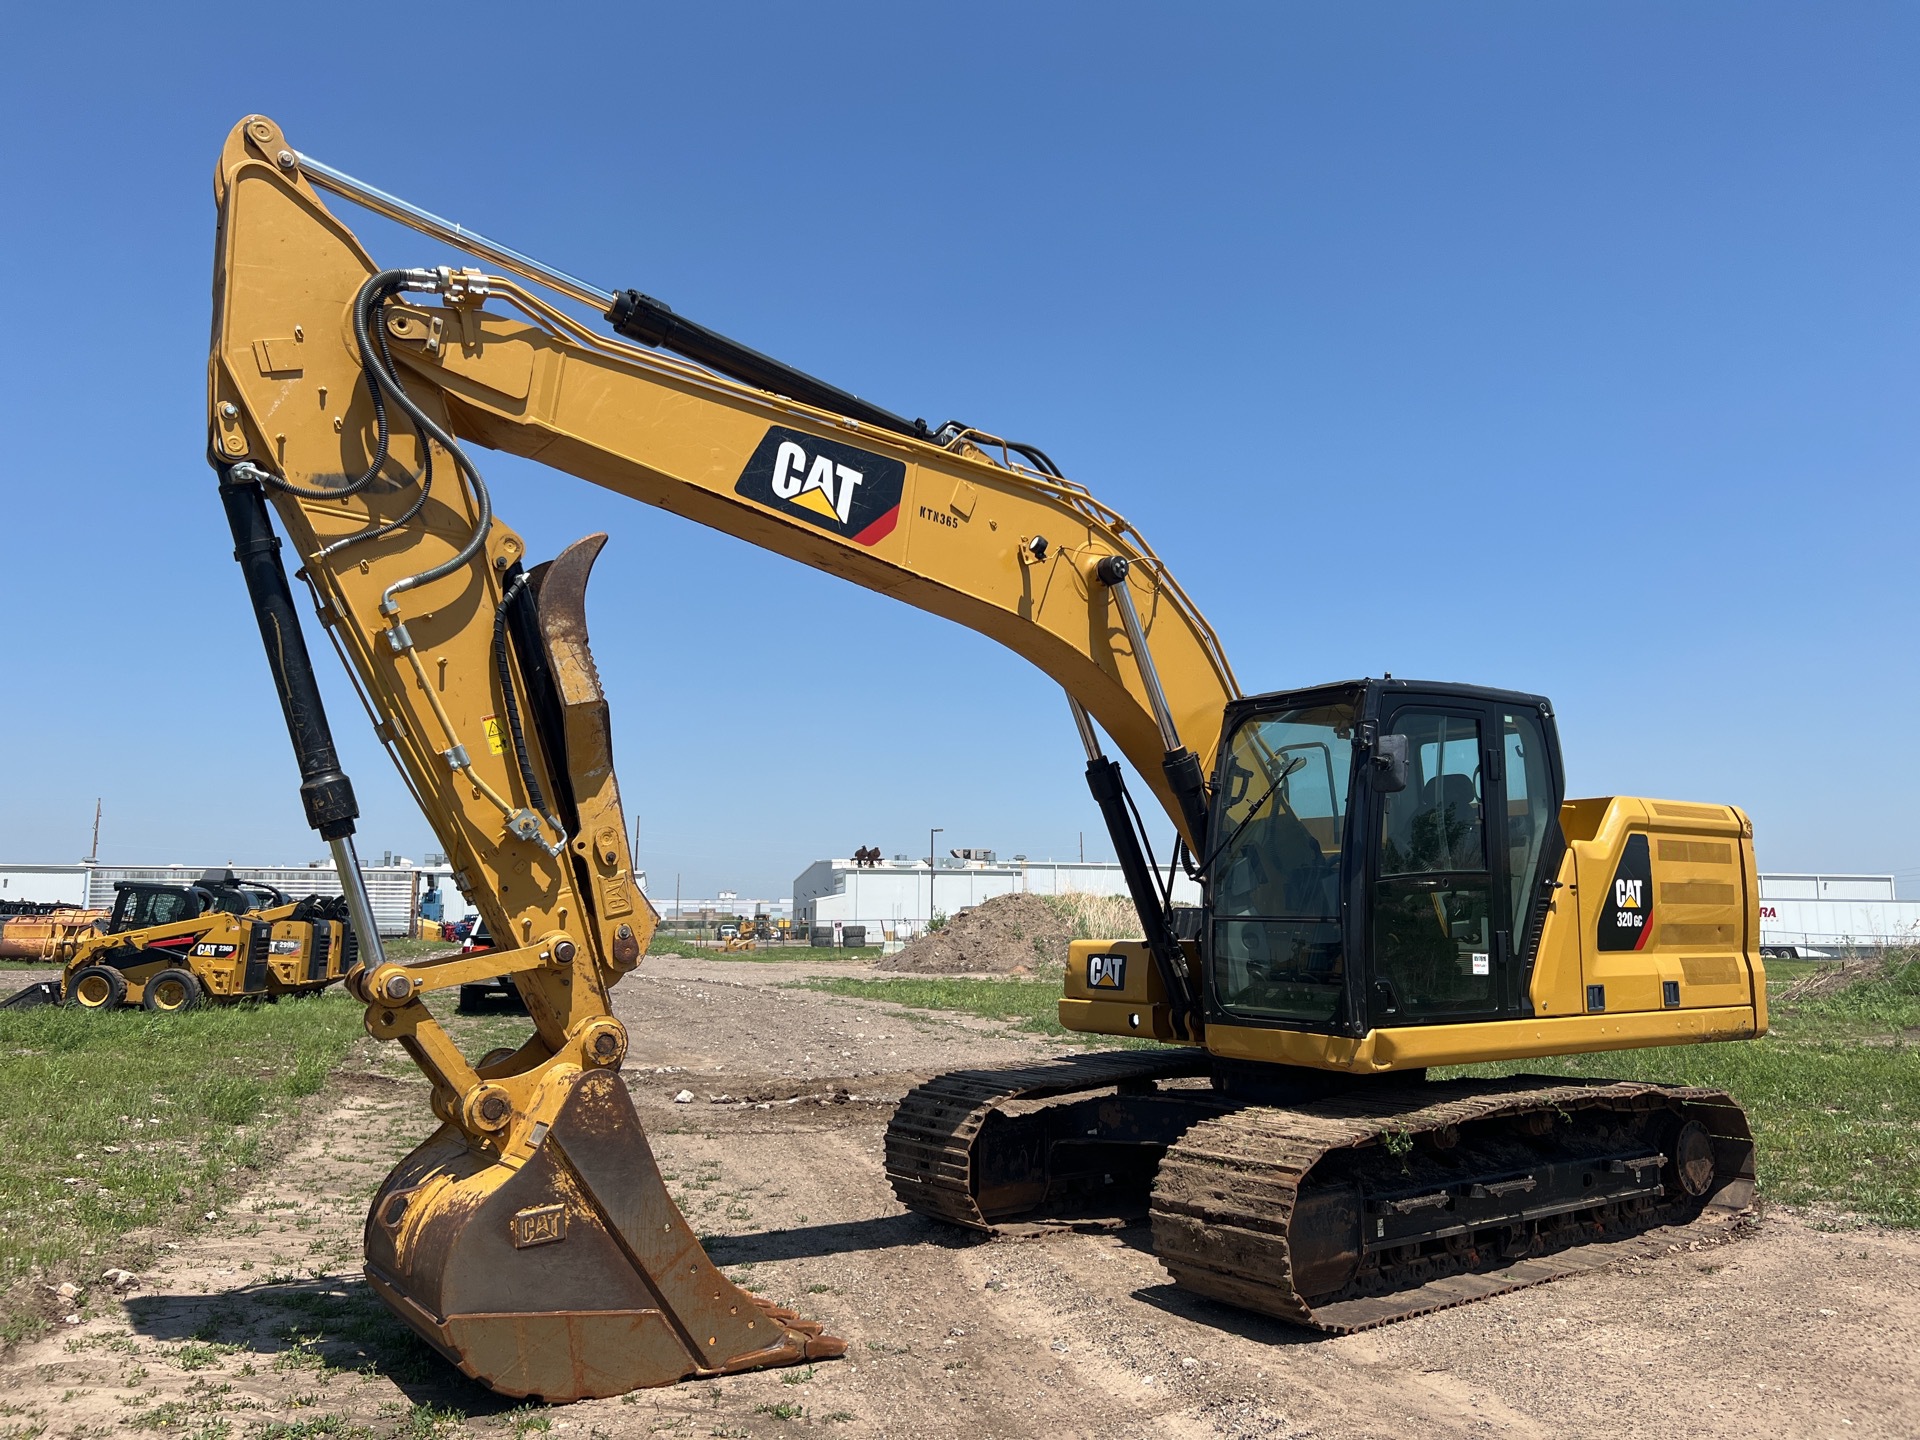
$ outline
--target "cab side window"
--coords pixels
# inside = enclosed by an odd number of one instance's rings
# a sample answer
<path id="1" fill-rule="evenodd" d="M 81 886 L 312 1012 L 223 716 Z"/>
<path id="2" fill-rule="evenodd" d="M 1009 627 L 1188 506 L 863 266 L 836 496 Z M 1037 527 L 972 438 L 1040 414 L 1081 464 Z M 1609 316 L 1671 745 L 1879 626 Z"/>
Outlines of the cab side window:
<path id="1" fill-rule="evenodd" d="M 173 891 L 154 891 L 148 893 L 151 904 L 148 910 L 149 917 L 143 924 L 162 925 L 193 918 L 198 914 L 197 905 L 188 893 Z"/>
<path id="2" fill-rule="evenodd" d="M 1389 731 L 1407 736 L 1410 765 L 1407 788 L 1384 797 L 1373 916 L 1374 981 L 1371 1007 L 1376 1024 L 1403 1024 L 1491 1010 L 1494 1006 L 1492 877 L 1488 852 L 1489 827 L 1484 802 L 1481 720 L 1478 714 L 1407 709 L 1394 716 Z"/>
<path id="3" fill-rule="evenodd" d="M 1556 818 L 1546 740 L 1538 715 L 1531 711 L 1502 714 L 1507 813 L 1506 861 L 1512 917 L 1511 933 L 1518 945 L 1527 932 L 1528 913 L 1539 891 L 1541 862 L 1550 829 Z"/>

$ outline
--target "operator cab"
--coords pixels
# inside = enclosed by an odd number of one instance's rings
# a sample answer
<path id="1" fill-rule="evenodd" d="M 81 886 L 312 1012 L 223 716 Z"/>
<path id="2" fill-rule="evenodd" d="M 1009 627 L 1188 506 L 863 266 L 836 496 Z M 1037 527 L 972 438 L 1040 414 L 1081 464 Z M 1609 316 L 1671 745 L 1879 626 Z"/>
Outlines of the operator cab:
<path id="1" fill-rule="evenodd" d="M 193 885 L 175 885 L 130 881 L 115 882 L 115 901 L 104 933 L 115 934 L 193 919 L 216 910 L 239 916 L 266 906 L 287 903 L 287 897 L 273 886 L 255 882 L 242 882 L 229 870 L 208 870 Z"/>
<path id="2" fill-rule="evenodd" d="M 1564 849 L 1557 822 L 1564 782 L 1551 705 L 1541 696 L 1459 685 L 1382 679 L 1246 698 L 1228 708 L 1213 784 L 1204 958 L 1208 1013 L 1220 1022 L 1362 1036 L 1371 1028 L 1494 1019 L 1530 1014 L 1527 984 L 1544 913 L 1546 886 Z"/>

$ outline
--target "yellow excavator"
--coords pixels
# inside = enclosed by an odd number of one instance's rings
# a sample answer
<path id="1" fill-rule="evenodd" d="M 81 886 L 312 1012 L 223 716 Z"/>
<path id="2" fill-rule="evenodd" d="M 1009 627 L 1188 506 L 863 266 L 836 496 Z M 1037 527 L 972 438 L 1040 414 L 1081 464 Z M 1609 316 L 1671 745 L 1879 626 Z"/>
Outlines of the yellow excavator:
<path id="1" fill-rule="evenodd" d="M 1039 450 L 966 425 L 905 419 L 704 328 L 636 290 L 601 290 L 301 154 L 271 119 L 251 115 L 232 130 L 220 158 L 209 412 L 211 460 L 300 769 L 307 818 L 334 850 L 362 951 L 349 980 L 374 1036 L 400 1043 L 428 1076 L 439 1126 L 379 1188 L 366 1223 L 366 1274 L 376 1293 L 453 1363 L 500 1392 L 558 1401 L 839 1354 L 844 1343 L 724 1279 L 668 1196 L 619 1071 L 629 1043 L 609 993 L 644 956 L 657 916 L 635 884 L 583 599 L 601 535 L 538 565 L 494 511 L 475 449 L 522 455 L 991 635 L 1061 684 L 1142 923 L 1141 937 L 1075 946 L 1059 1016 L 1073 1030 L 1163 1042 L 934 1079 L 906 1096 L 886 1136 L 887 1173 L 906 1206 L 976 1231 L 1149 1215 L 1155 1250 L 1181 1286 L 1323 1330 L 1356 1329 L 1561 1275 L 1751 1205 L 1754 1149 L 1742 1110 L 1717 1090 L 1542 1078 L 1429 1080 L 1431 1067 L 1752 1037 L 1766 1029 L 1751 825 L 1736 807 L 1615 797 L 1566 801 L 1553 711 L 1537 694 L 1385 678 L 1243 695 L 1212 629 L 1142 537 Z M 405 964 L 382 953 L 353 849 L 353 788 L 338 764 L 269 507 L 328 635 L 498 947 L 482 957 Z M 505 972 L 525 996 L 534 1032 L 519 1049 L 468 1059 L 422 1003 L 432 993 Z M 466 252 L 491 268 L 382 267 L 322 198 L 341 198 Z M 1108 745 L 1126 759 L 1174 825 L 1174 853 L 1161 868 Z M 1199 880 L 1203 905 L 1171 904 L 1175 866 Z"/>

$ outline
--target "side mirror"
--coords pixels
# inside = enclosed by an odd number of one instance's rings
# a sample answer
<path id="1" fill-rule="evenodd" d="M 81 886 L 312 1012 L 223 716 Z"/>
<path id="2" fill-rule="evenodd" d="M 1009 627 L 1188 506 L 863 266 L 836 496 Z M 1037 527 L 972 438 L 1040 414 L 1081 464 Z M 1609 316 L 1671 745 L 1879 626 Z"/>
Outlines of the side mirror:
<path id="1" fill-rule="evenodd" d="M 1365 772 L 1368 783 L 1378 793 L 1393 793 L 1407 789 L 1409 773 L 1409 738 L 1402 734 L 1377 734 L 1368 748 Z"/>

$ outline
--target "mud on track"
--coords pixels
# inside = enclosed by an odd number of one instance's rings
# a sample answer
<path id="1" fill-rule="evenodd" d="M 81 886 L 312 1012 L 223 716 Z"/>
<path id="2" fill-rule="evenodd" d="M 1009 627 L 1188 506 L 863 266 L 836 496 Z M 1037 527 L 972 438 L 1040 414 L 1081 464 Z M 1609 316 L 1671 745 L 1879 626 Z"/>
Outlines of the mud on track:
<path id="1" fill-rule="evenodd" d="M 808 967 L 656 959 L 616 993 L 635 1042 L 626 1073 L 677 1197 L 731 1276 L 826 1323 L 851 1343 L 846 1361 L 693 1384 L 545 1412 L 555 1435 L 1007 1437 L 1638 1437 L 1909 1436 L 1920 1433 L 1920 1235 L 1869 1228 L 1831 1232 L 1775 1211 L 1739 1239 L 1521 1292 L 1353 1337 L 1323 1339 L 1184 1295 L 1169 1284 L 1138 1231 L 985 1241 L 901 1212 L 880 1171 L 881 1137 L 891 1104 L 914 1080 L 948 1067 L 1032 1060 L 1057 1046 L 986 1022 L 777 987 Z M 387 1167 L 430 1126 L 420 1081 L 337 1075 L 326 1123 L 315 1123 L 284 1162 L 116 1301 L 92 1297 L 100 1316 L 16 1351 L 0 1369 L 0 1437 L 158 1434 L 242 1440 L 279 1422 L 293 1435 L 434 1434 L 420 1406 L 467 1415 L 439 1432 L 514 1436 L 531 1418 L 450 1372 L 388 1319 L 358 1279 L 359 1230 L 368 1198 Z"/>

